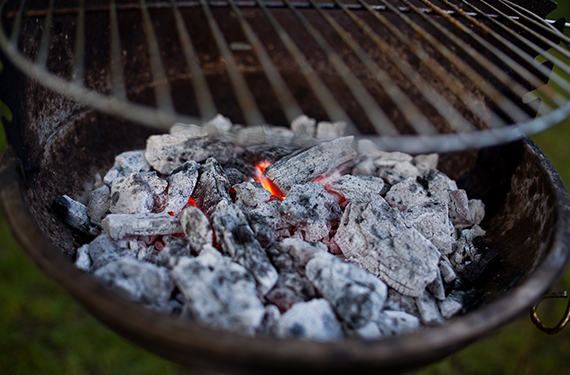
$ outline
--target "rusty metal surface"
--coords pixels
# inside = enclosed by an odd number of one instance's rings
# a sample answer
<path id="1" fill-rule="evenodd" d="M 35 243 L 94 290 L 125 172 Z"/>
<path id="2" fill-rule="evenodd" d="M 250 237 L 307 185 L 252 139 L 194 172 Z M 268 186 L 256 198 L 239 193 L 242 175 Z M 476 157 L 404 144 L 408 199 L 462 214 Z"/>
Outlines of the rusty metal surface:
<path id="1" fill-rule="evenodd" d="M 542 298 L 540 302 L 531 308 L 530 313 L 531 320 L 539 330 L 546 333 L 550 335 L 559 333 L 563 329 L 567 326 L 568 322 L 570 322 L 570 301 L 569 301 L 565 312 L 558 324 L 553 327 L 548 327 L 542 322 L 538 316 L 537 310 L 540 303 L 541 302 L 546 299 L 561 298 L 568 298 L 568 292 L 564 291 L 565 292 L 554 292 Z"/>

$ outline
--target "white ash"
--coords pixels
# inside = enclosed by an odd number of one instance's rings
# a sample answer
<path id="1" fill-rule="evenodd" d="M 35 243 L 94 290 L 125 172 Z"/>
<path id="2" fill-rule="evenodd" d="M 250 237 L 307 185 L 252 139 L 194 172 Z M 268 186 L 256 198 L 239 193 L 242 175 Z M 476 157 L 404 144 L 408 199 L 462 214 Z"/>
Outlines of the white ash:
<path id="1" fill-rule="evenodd" d="M 387 286 L 371 274 L 351 264 L 345 262 L 331 254 L 319 252 L 307 263 L 306 270 L 307 276 L 322 296 L 330 302 L 337 315 L 352 327 L 357 328 L 362 327 L 378 318 L 378 314 L 382 309 L 387 296 Z"/>
<path id="2" fill-rule="evenodd" d="M 116 290 L 119 289 L 121 293 L 125 294 L 132 299 L 136 301 L 140 301 L 146 304 L 158 304 L 169 300 L 174 289 L 174 285 L 167 270 L 149 263 L 144 262 L 131 258 L 125 257 L 106 264 L 95 271 L 94 275 L 105 284 L 108 288 Z"/>
<path id="3" fill-rule="evenodd" d="M 146 159 L 144 150 L 138 150 L 134 151 L 128 151 L 120 154 L 115 157 L 115 164 L 107 173 L 103 179 L 105 184 L 111 185 L 114 180 L 119 177 L 127 177 L 133 173 L 146 172 L 150 171 L 150 166 Z"/>
<path id="4" fill-rule="evenodd" d="M 301 302 L 297 303 L 280 317 L 275 326 L 275 332 L 277 336 L 281 338 L 295 338 L 304 340 L 327 341 L 334 341 L 343 338 L 343 331 L 340 323 L 337 319 L 328 301 L 324 299 L 314 299 L 307 302 Z"/>
<path id="5" fill-rule="evenodd" d="M 179 233 L 183 232 L 179 219 L 171 216 L 165 213 L 141 213 L 137 214 L 108 214 L 102 222 L 102 227 L 105 232 L 109 234 L 112 238 L 117 239 L 123 238 L 127 235 L 137 235 L 141 236 L 150 235 L 159 235 Z"/>
<path id="6" fill-rule="evenodd" d="M 229 258 L 221 255 L 216 249 L 207 248 L 197 258 L 183 258 L 172 271 L 172 277 L 176 285 L 182 292 L 186 300 L 185 310 L 191 319 L 208 326 L 253 335 L 262 322 L 265 312 L 265 308 L 257 296 L 255 279 L 246 269 Z"/>
<path id="7" fill-rule="evenodd" d="M 317 241 L 323 239 L 330 231 L 333 224 L 340 221 L 342 214 L 341 208 L 332 196 L 328 194 L 321 183 L 317 182 L 313 182 L 302 185 L 294 185 L 282 202 L 280 209 L 282 222 L 294 228 L 298 228 L 297 232 L 301 234 L 302 238 L 307 241 Z"/>
<path id="8" fill-rule="evenodd" d="M 106 214 L 109 210 L 111 201 L 110 198 L 110 190 L 108 186 L 104 185 L 94 190 L 89 194 L 89 198 L 86 210 L 88 216 L 92 223 L 98 224 L 100 225 L 102 219 Z"/>
<path id="9" fill-rule="evenodd" d="M 202 166 L 200 175 L 192 196 L 198 208 L 199 208 L 209 217 L 221 201 L 232 202 L 229 192 L 231 185 L 220 163 L 215 158 L 209 158 L 203 166 Z"/>
<path id="10" fill-rule="evenodd" d="M 168 200 L 164 211 L 179 214 L 187 203 L 193 192 L 197 182 L 199 173 L 200 165 L 194 161 L 188 161 L 173 171 L 168 180 Z"/>
<path id="11" fill-rule="evenodd" d="M 212 215 L 211 220 L 216 239 L 224 253 L 232 258 L 232 260 L 244 266 L 254 277 L 257 282 L 258 290 L 261 295 L 265 295 L 275 284 L 278 278 L 277 272 L 271 263 L 266 253 L 259 243 L 256 239 L 244 215 L 237 205 L 225 201 L 221 201 Z"/>
<path id="12" fill-rule="evenodd" d="M 200 253 L 203 247 L 212 245 L 213 239 L 213 232 L 210 223 L 204 213 L 196 207 L 190 206 L 183 210 L 180 216 L 180 223 L 186 237 L 191 247 L 196 253 Z"/>
<path id="13" fill-rule="evenodd" d="M 175 124 L 169 134 L 149 137 L 147 149 L 120 154 L 103 182 L 89 185 L 90 198 L 71 222 L 77 227 L 102 228 L 105 233 L 76 251 L 76 267 L 100 276 L 107 286 L 159 313 L 178 315 L 212 327 L 254 335 L 329 341 L 353 335 L 364 339 L 380 339 L 443 323 L 481 303 L 483 292 L 473 286 L 493 268 L 497 253 L 485 246 L 480 226 L 486 209 L 482 201 L 469 198 L 451 178 L 436 169 L 439 155 L 410 155 L 379 150 L 370 140 L 360 140 L 354 147 L 352 137 L 341 138 L 345 126 L 339 123 L 319 123 L 305 116 L 298 117 L 290 128 L 235 126 L 221 115 L 201 125 Z M 145 277 L 144 264 L 175 280 L 177 288 L 154 301 L 141 297 L 143 285 L 133 285 L 139 276 Z M 266 190 L 260 183 L 271 182 L 284 196 Z M 74 212 L 64 207 L 62 217 Z"/>
<path id="14" fill-rule="evenodd" d="M 99 235 L 100 231 L 97 225 L 92 223 L 87 213 L 87 207 L 83 204 L 74 200 L 67 195 L 63 195 L 55 200 L 53 206 L 54 211 L 60 216 L 61 216 L 65 223 L 85 234 L 91 236 L 95 236 Z"/>
<path id="15" fill-rule="evenodd" d="M 296 152 L 289 156 L 283 158 L 266 168 L 263 174 L 271 180 L 284 195 L 295 185 L 302 184 L 313 181 L 319 177 L 335 170 L 344 164 L 354 159 L 357 153 L 352 147 L 353 137 L 350 136 L 321 143 L 304 151 Z"/>

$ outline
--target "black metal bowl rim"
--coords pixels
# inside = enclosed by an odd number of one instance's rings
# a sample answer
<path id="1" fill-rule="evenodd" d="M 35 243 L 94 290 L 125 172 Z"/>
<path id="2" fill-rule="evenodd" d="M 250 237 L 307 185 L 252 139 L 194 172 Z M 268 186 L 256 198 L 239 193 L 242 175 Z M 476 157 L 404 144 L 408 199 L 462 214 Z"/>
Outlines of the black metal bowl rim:
<path id="1" fill-rule="evenodd" d="M 473 342 L 524 313 L 539 300 L 560 277 L 566 266 L 570 249 L 570 199 L 560 176 L 544 154 L 529 138 L 522 141 L 534 153 L 553 184 L 556 203 L 556 225 L 545 258 L 525 280 L 502 297 L 472 312 L 456 318 L 444 325 L 397 337 L 368 341 L 350 339 L 329 343 L 249 337 L 229 332 L 212 329 L 181 319 L 167 316 L 148 310 L 137 304 L 123 299 L 105 288 L 94 278 L 77 269 L 41 232 L 28 208 L 24 191 L 24 174 L 18 157 L 10 145 L 6 148 L 0 166 L 0 205 L 13 234 L 26 254 L 48 275 L 88 308 L 96 306 L 98 318 L 124 332 L 135 332 L 137 336 L 143 336 L 155 342 L 215 356 L 224 356 L 227 361 L 245 363 L 252 360 L 270 363 L 303 363 L 309 367 L 326 365 L 336 369 L 357 364 L 368 366 L 400 366 L 433 358 L 436 354 L 442 357 Z"/>

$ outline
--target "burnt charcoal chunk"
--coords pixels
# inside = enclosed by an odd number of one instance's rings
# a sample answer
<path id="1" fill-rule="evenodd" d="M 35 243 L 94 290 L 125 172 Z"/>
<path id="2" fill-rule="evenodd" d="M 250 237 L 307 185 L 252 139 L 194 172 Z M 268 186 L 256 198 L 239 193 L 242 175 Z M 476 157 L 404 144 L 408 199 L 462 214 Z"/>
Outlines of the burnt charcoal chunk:
<path id="1" fill-rule="evenodd" d="M 121 177 L 114 180 L 111 189 L 111 202 L 109 211 L 113 214 L 123 214 L 150 213 L 154 207 L 154 197 L 155 193 L 153 188 L 149 184 L 142 174 L 138 173 L 133 173 L 125 178 Z"/>
<path id="2" fill-rule="evenodd" d="M 184 315 L 197 322 L 212 327 L 252 335 L 261 324 L 265 313 L 265 308 L 257 296 L 255 280 L 249 272 L 242 266 L 223 256 L 215 249 L 208 247 L 197 258 L 182 258 L 172 272 L 172 277 L 176 285 L 184 295 L 186 302 Z"/>
<path id="3" fill-rule="evenodd" d="M 174 285 L 167 270 L 157 266 L 131 258 L 122 258 L 109 263 L 95 271 L 94 274 L 97 278 L 103 281 L 108 288 L 118 291 L 128 298 L 148 304 L 155 304 L 168 301 L 174 288 Z"/>
<path id="4" fill-rule="evenodd" d="M 234 185 L 233 188 L 236 192 L 236 196 L 235 201 L 242 210 L 246 211 L 249 209 L 254 208 L 264 203 L 268 202 L 271 197 L 271 193 L 263 187 L 261 183 L 257 181 L 247 182 L 240 184 Z"/>
<path id="5" fill-rule="evenodd" d="M 418 155 L 413 158 L 412 164 L 418 169 L 418 171 L 422 174 L 431 169 L 436 169 L 439 161 L 439 156 L 436 152 L 431 154 Z"/>
<path id="6" fill-rule="evenodd" d="M 343 338 L 343 333 L 341 325 L 337 319 L 329 303 L 324 299 L 315 299 L 308 302 L 301 302 L 296 304 L 284 314 L 280 317 L 275 326 L 276 335 L 281 338 L 295 338 L 303 340 L 330 341 L 339 340 Z"/>
<path id="7" fill-rule="evenodd" d="M 207 245 L 212 245 L 213 239 L 213 231 L 207 218 L 202 211 L 195 207 L 189 206 L 183 210 L 180 216 L 180 224 L 190 244 L 190 246 L 196 253 L 200 253 L 203 247 Z"/>
<path id="8" fill-rule="evenodd" d="M 349 201 L 363 201 L 370 200 L 370 196 L 374 198 L 382 192 L 384 185 L 384 181 L 380 178 L 372 176 L 359 176 L 345 175 L 326 184 L 326 190 L 332 194 L 335 194 Z"/>
<path id="9" fill-rule="evenodd" d="M 333 239 L 347 258 L 354 258 L 358 260 L 363 268 L 375 275 L 378 275 L 378 250 L 376 247 L 383 241 L 390 241 L 390 238 L 407 229 L 399 211 L 393 208 L 381 197 L 377 197 L 369 202 L 350 202 L 346 207 L 336 234 Z"/>
<path id="10" fill-rule="evenodd" d="M 251 164 L 256 165 L 267 162 L 271 164 L 279 160 L 284 157 L 289 155 L 298 150 L 298 147 L 290 145 L 279 146 L 277 145 L 263 145 L 259 146 L 252 146 L 245 149 L 241 157 L 247 162 Z"/>
<path id="11" fill-rule="evenodd" d="M 134 151 L 130 151 L 124 152 L 116 156 L 114 166 L 107 173 L 104 178 L 104 182 L 110 186 L 115 178 L 122 177 L 128 177 L 130 174 L 150 171 L 150 166 L 146 159 L 144 150 L 138 150 Z"/>
<path id="12" fill-rule="evenodd" d="M 387 286 L 371 274 L 349 263 L 343 261 L 331 254 L 319 252 L 306 264 L 306 275 L 323 297 L 330 302 L 337 315 L 353 328 L 362 327 L 378 318 L 378 314 L 382 309 L 387 296 Z"/>
<path id="13" fill-rule="evenodd" d="M 322 121 L 317 124 L 316 134 L 316 138 L 320 140 L 328 140 L 340 138 L 344 135 L 346 127 L 346 123 L 341 121 L 333 123 L 329 122 Z"/>
<path id="14" fill-rule="evenodd" d="M 449 218 L 447 204 L 437 201 L 428 201 L 412 207 L 402 212 L 402 216 L 407 224 L 407 225 L 416 229 L 438 249 L 443 254 L 450 254 L 452 251 L 452 237 L 454 230 Z"/>
<path id="15" fill-rule="evenodd" d="M 410 177 L 392 186 L 386 194 L 386 201 L 392 206 L 402 211 L 427 202 L 433 199 L 431 193 L 427 190 L 417 181 L 416 177 Z"/>
<path id="16" fill-rule="evenodd" d="M 118 242 L 114 240 L 107 234 L 101 234 L 88 245 L 88 253 L 91 260 L 91 271 L 95 270 L 109 263 L 124 257 L 136 258 L 137 253 L 125 247 L 121 247 Z"/>
<path id="17" fill-rule="evenodd" d="M 233 169 L 240 171 L 243 175 L 248 180 L 252 179 L 260 173 L 258 168 L 254 165 L 244 160 L 242 155 L 242 158 L 232 158 L 225 163 L 223 165 L 224 170 Z"/>
<path id="18" fill-rule="evenodd" d="M 119 239 L 129 235 L 149 236 L 182 233 L 182 228 L 179 219 L 164 213 L 158 214 L 146 213 L 140 214 L 108 214 L 102 222 L 102 229 L 114 239 Z"/>
<path id="19" fill-rule="evenodd" d="M 265 297 L 265 299 L 274 305 L 279 309 L 280 313 L 283 313 L 290 309 L 296 303 L 308 300 L 304 298 L 301 295 L 297 294 L 292 290 L 288 288 L 284 287 L 279 287 L 277 286 L 270 291 Z"/>
<path id="20" fill-rule="evenodd" d="M 279 145 L 286 144 L 290 144 L 294 136 L 294 134 L 289 128 L 276 126 L 259 125 L 257 126 L 249 126 L 237 129 L 234 140 L 235 143 L 240 146 L 245 147 L 256 145 L 269 144 Z"/>
<path id="21" fill-rule="evenodd" d="M 256 208 L 245 211 L 248 222 L 256 238 L 262 247 L 266 248 L 279 239 L 279 236 L 277 232 L 281 226 L 281 217 L 280 210 L 281 202 L 276 200 L 258 205 Z"/>
<path id="22" fill-rule="evenodd" d="M 232 202 L 229 193 L 231 186 L 227 177 L 223 169 L 216 159 L 210 157 L 203 166 L 196 186 L 192 195 L 197 207 L 200 209 L 209 217 L 221 201 Z"/>
<path id="23" fill-rule="evenodd" d="M 193 192 L 197 182 L 200 168 L 199 164 L 193 161 L 190 161 L 175 169 L 169 178 L 168 183 L 168 201 L 164 210 L 167 213 L 171 212 L 178 215 L 187 203 Z"/>
<path id="24" fill-rule="evenodd" d="M 89 199 L 87 207 L 86 212 L 90 219 L 92 223 L 100 224 L 102 219 L 108 211 L 110 206 L 110 190 L 108 186 L 104 185 L 92 191 L 89 195 Z"/>
<path id="25" fill-rule="evenodd" d="M 283 200 L 280 208 L 283 222 L 302 234 L 304 240 L 309 241 L 317 241 L 322 239 L 327 236 L 333 224 L 339 222 L 341 218 L 342 212 L 339 205 L 334 199 L 324 188 L 322 184 L 316 182 L 303 185 L 295 185 Z"/>
<path id="26" fill-rule="evenodd" d="M 418 330 L 420 327 L 420 320 L 415 316 L 402 311 L 393 311 L 387 310 L 382 312 L 381 312 L 376 320 L 376 324 L 378 325 L 381 335 L 382 336 L 394 336 L 412 332 Z"/>
<path id="27" fill-rule="evenodd" d="M 258 284 L 258 290 L 261 295 L 265 295 L 275 284 L 278 278 L 277 272 L 271 263 L 266 253 L 259 243 L 256 239 L 244 215 L 237 205 L 225 201 L 221 201 L 214 212 L 211 217 L 211 224 L 215 234 L 216 240 L 220 245 L 224 253 L 243 266 L 252 273 Z"/>
<path id="28" fill-rule="evenodd" d="M 449 191 L 449 216 L 455 228 L 462 229 L 473 225 L 472 218 L 469 208 L 469 203 L 467 195 L 466 190 L 458 189 L 459 190 Z"/>
<path id="29" fill-rule="evenodd" d="M 81 203 L 77 202 L 66 195 L 63 195 L 55 200 L 52 206 L 56 214 L 60 216 L 64 221 L 65 223 L 78 230 L 85 235 L 96 236 L 100 234 L 100 230 L 96 225 L 92 224 L 87 214 L 87 207 Z"/>
<path id="30" fill-rule="evenodd" d="M 224 163 L 234 156 L 235 151 L 235 147 L 232 143 L 219 141 L 208 137 L 186 138 L 180 138 L 167 134 L 162 135 L 155 135 L 148 138 L 145 154 L 147 160 L 152 167 L 162 174 L 170 174 L 177 168 L 188 161 L 202 162 L 212 157 Z"/>
<path id="31" fill-rule="evenodd" d="M 170 269 L 173 269 L 178 263 L 182 257 L 192 257 L 192 253 L 189 242 L 183 239 L 177 239 L 171 241 L 167 244 L 165 246 L 156 257 L 155 260 L 157 265 Z"/>
<path id="32" fill-rule="evenodd" d="M 443 323 L 443 319 L 437 305 L 437 302 L 434 297 L 427 293 L 424 293 L 416 299 L 416 304 L 418 308 L 420 315 L 422 323 L 430 326 L 439 325 Z"/>
<path id="33" fill-rule="evenodd" d="M 342 165 L 353 160 L 356 155 L 356 151 L 352 148 L 353 137 L 351 136 L 321 143 L 304 151 L 300 151 L 285 157 L 274 163 L 265 169 L 263 174 L 275 184 L 282 194 L 286 194 L 294 185 L 303 184 L 313 181 L 319 177 L 336 170 Z"/>

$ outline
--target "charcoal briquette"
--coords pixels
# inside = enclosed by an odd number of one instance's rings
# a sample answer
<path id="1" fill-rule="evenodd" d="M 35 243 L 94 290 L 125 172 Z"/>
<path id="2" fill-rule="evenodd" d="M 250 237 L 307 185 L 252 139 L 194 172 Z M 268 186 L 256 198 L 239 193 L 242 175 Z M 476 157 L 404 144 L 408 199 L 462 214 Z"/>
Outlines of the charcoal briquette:
<path id="1" fill-rule="evenodd" d="M 342 339 L 344 335 L 340 323 L 337 319 L 328 301 L 324 299 L 314 299 L 307 302 L 300 302 L 295 304 L 285 313 L 280 317 L 275 326 L 275 332 L 278 338 L 295 338 L 303 340 L 328 341 L 333 341 Z"/>

